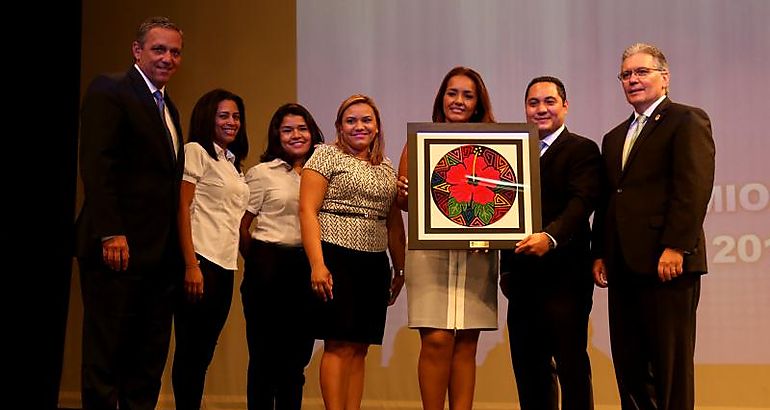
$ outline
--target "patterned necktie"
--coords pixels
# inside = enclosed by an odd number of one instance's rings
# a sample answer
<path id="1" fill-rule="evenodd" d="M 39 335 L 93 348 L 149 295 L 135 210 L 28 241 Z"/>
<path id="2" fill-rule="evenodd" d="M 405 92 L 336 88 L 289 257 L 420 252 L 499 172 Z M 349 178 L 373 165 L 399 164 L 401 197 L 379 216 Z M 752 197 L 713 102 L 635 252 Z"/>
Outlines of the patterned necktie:
<path id="1" fill-rule="evenodd" d="M 540 145 L 540 156 L 542 156 L 543 155 L 545 151 L 548 146 L 548 145 L 545 141 L 541 140 L 539 141 Z"/>
<path id="2" fill-rule="evenodd" d="M 622 158 L 622 169 L 624 168 L 629 154 L 635 142 L 642 130 L 646 122 L 647 117 L 643 114 L 638 116 L 636 120 L 634 128 L 630 135 L 626 137 L 623 149 Z"/>
<path id="3" fill-rule="evenodd" d="M 168 125 L 166 121 L 165 108 L 165 104 L 163 95 L 160 90 L 156 90 L 153 94 L 154 97 L 159 110 L 159 113 L 163 123 L 165 132 L 169 145 L 171 149 L 172 158 L 176 161 L 175 148 L 174 143 Z"/>

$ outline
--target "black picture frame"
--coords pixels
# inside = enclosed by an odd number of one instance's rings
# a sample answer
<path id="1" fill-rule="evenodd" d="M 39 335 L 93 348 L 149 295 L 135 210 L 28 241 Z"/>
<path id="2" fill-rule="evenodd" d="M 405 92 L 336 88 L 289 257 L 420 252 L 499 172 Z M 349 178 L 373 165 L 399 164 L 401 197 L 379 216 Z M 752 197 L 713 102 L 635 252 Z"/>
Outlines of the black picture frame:
<path id="1" fill-rule="evenodd" d="M 407 138 L 409 192 L 408 203 L 408 249 L 509 249 L 526 236 L 541 230 L 539 156 L 538 131 L 532 123 L 407 123 Z M 500 176 L 490 179 L 481 174 Z"/>

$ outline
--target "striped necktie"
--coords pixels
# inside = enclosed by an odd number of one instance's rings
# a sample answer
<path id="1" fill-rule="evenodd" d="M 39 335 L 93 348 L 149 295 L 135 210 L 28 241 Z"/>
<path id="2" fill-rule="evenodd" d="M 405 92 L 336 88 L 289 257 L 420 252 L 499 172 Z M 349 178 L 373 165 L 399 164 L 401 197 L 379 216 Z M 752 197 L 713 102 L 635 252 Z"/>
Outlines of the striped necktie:
<path id="1" fill-rule="evenodd" d="M 159 113 L 163 123 L 165 132 L 171 151 L 172 158 L 176 161 L 176 155 L 175 148 L 170 130 L 169 129 L 166 119 L 165 110 L 165 105 L 163 93 L 159 90 L 156 90 L 153 94 L 154 97 L 159 110 Z"/>

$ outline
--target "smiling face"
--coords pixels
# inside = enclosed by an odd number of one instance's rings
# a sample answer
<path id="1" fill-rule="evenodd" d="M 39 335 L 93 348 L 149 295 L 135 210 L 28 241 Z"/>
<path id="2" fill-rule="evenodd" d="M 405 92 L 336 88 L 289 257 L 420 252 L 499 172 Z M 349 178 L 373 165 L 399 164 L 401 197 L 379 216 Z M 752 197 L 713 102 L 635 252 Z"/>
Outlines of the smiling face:
<path id="1" fill-rule="evenodd" d="M 298 115 L 288 114 L 284 116 L 279 129 L 281 146 L 284 152 L 288 154 L 290 159 L 295 163 L 303 161 L 311 146 L 311 134 L 304 118 Z"/>
<path id="2" fill-rule="evenodd" d="M 181 63 L 182 42 L 182 37 L 179 32 L 171 29 L 155 27 L 148 31 L 142 44 L 135 40 L 132 45 L 132 51 L 136 64 L 153 84 L 158 88 L 162 88 L 176 71 Z"/>
<path id="3" fill-rule="evenodd" d="M 444 112 L 447 122 L 468 122 L 475 111 L 478 100 L 477 92 L 475 84 L 472 79 L 464 75 L 455 75 L 448 81 L 446 91 L 444 92 L 443 101 Z"/>
<path id="4" fill-rule="evenodd" d="M 558 92 L 556 84 L 549 82 L 537 82 L 532 85 L 527 92 L 525 104 L 525 110 L 527 121 L 538 126 L 540 140 L 554 132 L 563 125 L 568 111 L 568 103 L 562 99 Z"/>
<path id="5" fill-rule="evenodd" d="M 368 159 L 370 146 L 377 136 L 378 130 L 378 126 L 373 108 L 369 104 L 363 103 L 358 103 L 350 106 L 343 112 L 339 132 L 340 136 L 351 150 L 351 154 L 360 159 Z"/>
<path id="6" fill-rule="evenodd" d="M 240 128 L 240 113 L 234 100 L 223 100 L 218 105 L 215 120 L 215 135 L 214 142 L 224 149 L 235 140 L 235 138 Z"/>
<path id="7" fill-rule="evenodd" d="M 642 113 L 654 102 L 659 98 L 667 93 L 669 82 L 669 75 L 667 71 L 662 71 L 656 70 L 659 66 L 658 62 L 652 55 L 640 52 L 631 55 L 624 60 L 621 67 L 621 73 L 626 72 L 634 72 L 627 80 L 621 80 L 622 85 L 627 101 L 634 107 L 636 112 Z M 639 76 L 634 71 L 640 68 L 648 68 L 652 69 L 647 75 Z"/>

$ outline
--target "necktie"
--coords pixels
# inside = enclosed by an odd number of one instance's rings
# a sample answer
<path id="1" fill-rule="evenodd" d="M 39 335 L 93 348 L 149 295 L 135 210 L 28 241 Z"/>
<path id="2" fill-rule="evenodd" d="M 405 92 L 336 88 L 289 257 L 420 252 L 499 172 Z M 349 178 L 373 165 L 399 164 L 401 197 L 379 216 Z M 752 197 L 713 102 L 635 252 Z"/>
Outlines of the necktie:
<path id="1" fill-rule="evenodd" d="M 159 109 L 159 113 L 163 123 L 165 132 L 171 151 L 172 158 L 176 161 L 175 149 L 171 134 L 166 121 L 165 108 L 165 104 L 163 95 L 160 90 L 156 90 L 153 94 Z"/>
<path id="2" fill-rule="evenodd" d="M 647 117 L 643 114 L 638 116 L 636 120 L 634 128 L 630 135 L 626 137 L 623 149 L 622 158 L 622 168 L 624 168 L 629 154 L 635 142 L 644 126 L 646 122 Z"/>
<path id="3" fill-rule="evenodd" d="M 545 141 L 541 140 L 539 141 L 540 145 L 540 155 L 541 157 L 544 153 L 544 152 L 548 146 L 548 145 Z"/>

